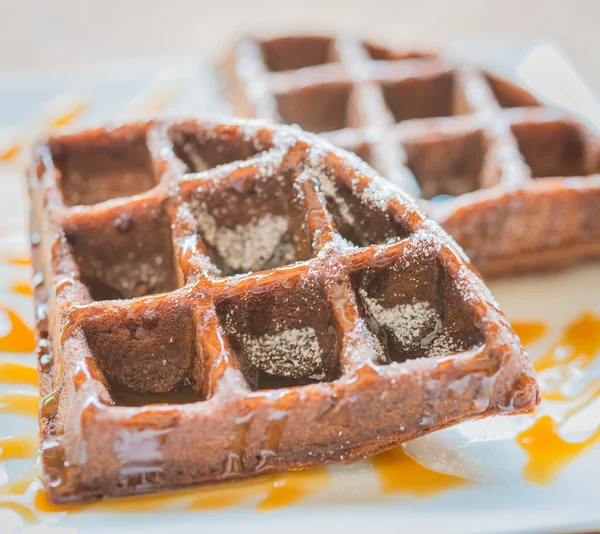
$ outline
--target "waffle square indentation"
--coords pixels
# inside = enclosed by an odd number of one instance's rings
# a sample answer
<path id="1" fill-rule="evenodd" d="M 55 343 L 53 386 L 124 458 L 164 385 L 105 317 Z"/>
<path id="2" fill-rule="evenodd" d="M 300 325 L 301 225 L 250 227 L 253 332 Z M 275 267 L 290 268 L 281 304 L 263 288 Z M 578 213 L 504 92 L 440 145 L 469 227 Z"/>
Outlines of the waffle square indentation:
<path id="1" fill-rule="evenodd" d="M 342 129 L 348 125 L 348 117 L 352 88 L 351 83 L 330 83 L 300 88 L 287 92 L 275 94 L 281 121 L 288 124 L 297 124 L 303 129 L 314 133 L 328 132 Z"/>
<path id="2" fill-rule="evenodd" d="M 407 165 L 414 175 L 421 189 L 422 198 L 433 199 L 440 196 L 459 196 L 481 188 L 481 176 L 488 147 L 488 142 L 483 130 L 476 130 L 472 132 L 449 134 L 442 133 L 431 135 L 422 139 L 408 141 L 403 144 L 407 158 Z"/>
<path id="3" fill-rule="evenodd" d="M 128 197 L 142 193 L 156 186 L 159 180 L 147 145 L 146 134 L 144 128 L 130 127 L 125 129 L 103 132 L 92 132 L 84 139 L 76 139 L 66 136 L 55 139 L 50 145 L 53 161 L 58 173 L 57 180 L 66 206 L 94 204 L 115 198 Z"/>
<path id="4" fill-rule="evenodd" d="M 170 223 L 159 199 L 150 198 L 124 207 L 108 208 L 100 213 L 96 211 L 77 213 L 70 217 L 64 227 L 65 236 L 80 272 L 81 279 L 88 289 L 93 300 L 125 299 L 169 291 L 177 288 L 179 284 L 173 252 Z"/>
<path id="5" fill-rule="evenodd" d="M 310 37 L 296 37 L 277 39 L 262 42 L 261 47 L 263 58 L 268 70 L 273 71 L 282 71 L 295 70 L 307 67 L 325 64 L 333 61 L 332 48 L 333 39 L 325 37 Z"/>
<path id="6" fill-rule="evenodd" d="M 282 275 L 268 286 L 254 292 L 250 286 L 247 295 L 227 299 L 219 303 L 218 310 L 245 377 L 253 390 L 277 389 L 335 380 L 339 375 L 339 344 L 330 309 L 322 284 L 315 277 Z"/>

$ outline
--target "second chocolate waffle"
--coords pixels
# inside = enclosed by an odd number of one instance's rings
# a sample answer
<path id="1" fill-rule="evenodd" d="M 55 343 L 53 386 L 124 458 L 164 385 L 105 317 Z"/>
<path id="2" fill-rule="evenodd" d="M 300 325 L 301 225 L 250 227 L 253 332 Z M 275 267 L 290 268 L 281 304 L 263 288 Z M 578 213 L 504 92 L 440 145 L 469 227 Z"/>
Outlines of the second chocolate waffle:
<path id="1" fill-rule="evenodd" d="M 457 239 L 482 273 L 489 275 L 562 267 L 587 258 L 600 257 L 600 162 L 598 137 L 585 126 L 563 112 L 544 105 L 524 88 L 494 75 L 430 52 L 393 50 L 352 38 L 296 36 L 267 40 L 245 39 L 235 46 L 221 67 L 228 97 L 237 115 L 258 117 L 273 121 L 297 124 L 308 130 L 320 133 L 335 144 L 356 153 L 387 178 L 418 199 L 429 215 Z"/>

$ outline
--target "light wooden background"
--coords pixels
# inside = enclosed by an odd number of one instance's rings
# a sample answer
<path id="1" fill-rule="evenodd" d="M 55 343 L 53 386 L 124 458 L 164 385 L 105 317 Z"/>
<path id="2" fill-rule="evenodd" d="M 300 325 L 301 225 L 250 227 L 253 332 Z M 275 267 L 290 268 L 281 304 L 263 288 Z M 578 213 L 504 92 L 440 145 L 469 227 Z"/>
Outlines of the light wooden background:
<path id="1" fill-rule="evenodd" d="M 0 71 L 44 66 L 101 62 L 119 59 L 180 56 L 208 56 L 218 54 L 236 35 L 252 31 L 283 32 L 291 30 L 323 31 L 332 30 L 349 30 L 386 40 L 435 42 L 460 38 L 551 38 L 563 46 L 596 90 L 600 91 L 600 62 L 597 58 L 598 24 L 600 17 L 600 0 L 297 0 L 293 2 L 263 0 L 0 0 Z"/>

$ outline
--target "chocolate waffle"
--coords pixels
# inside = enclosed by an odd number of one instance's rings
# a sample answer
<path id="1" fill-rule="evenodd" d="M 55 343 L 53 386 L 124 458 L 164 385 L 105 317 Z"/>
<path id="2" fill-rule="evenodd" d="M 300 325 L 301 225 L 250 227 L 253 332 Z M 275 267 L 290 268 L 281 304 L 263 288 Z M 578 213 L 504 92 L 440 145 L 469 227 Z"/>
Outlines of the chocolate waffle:
<path id="1" fill-rule="evenodd" d="M 226 96 L 232 103 L 235 114 L 300 125 L 304 129 L 322 134 L 336 145 L 354 152 L 416 199 L 431 218 L 439 223 L 455 238 L 483 274 L 493 275 L 566 266 L 584 259 L 600 257 L 600 144 L 596 135 L 564 112 L 545 106 L 522 87 L 490 73 L 434 53 L 419 51 L 396 51 L 352 38 L 298 36 L 267 40 L 246 39 L 235 46 L 220 69 L 226 82 Z"/>
<path id="2" fill-rule="evenodd" d="M 29 179 L 42 395 L 40 421 L 43 479 L 51 499 L 59 501 L 121 495 L 358 459 L 469 418 L 533 411 L 540 397 L 527 354 L 482 282 L 456 244 L 395 187 L 354 156 L 292 126 L 269 127 L 251 122 L 212 124 L 191 120 L 179 122 L 150 121 L 53 137 L 37 146 Z"/>

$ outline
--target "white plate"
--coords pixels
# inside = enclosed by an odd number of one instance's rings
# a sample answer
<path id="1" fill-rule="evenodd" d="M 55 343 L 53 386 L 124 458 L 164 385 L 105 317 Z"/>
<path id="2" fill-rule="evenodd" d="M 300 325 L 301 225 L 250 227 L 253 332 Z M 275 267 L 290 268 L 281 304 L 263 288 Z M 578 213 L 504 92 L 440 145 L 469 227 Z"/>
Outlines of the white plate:
<path id="1" fill-rule="evenodd" d="M 600 402 L 594 399 L 600 379 L 600 358 L 595 359 L 594 339 L 600 345 L 600 265 L 588 265 L 557 274 L 495 282 L 490 285 L 511 321 L 543 323 L 548 330 L 529 347 L 534 359 L 550 353 L 569 356 L 567 331 L 572 324 L 570 337 L 588 344 L 589 357 L 582 356 L 567 364 L 556 364 L 539 374 L 544 391 L 550 392 L 561 379 L 563 396 L 574 397 L 571 401 L 544 400 L 537 415 L 469 422 L 422 438 L 387 456 L 388 487 L 373 460 L 329 468 L 320 476 L 308 474 L 305 479 L 282 476 L 238 490 L 194 490 L 178 497 L 124 500 L 120 504 L 80 509 L 73 513 L 41 513 L 31 504 L 37 485 L 31 486 L 24 496 L 1 496 L 4 487 L 32 468 L 36 458 L 0 462 L 0 531 L 105 532 L 109 527 L 122 532 L 159 532 L 175 528 L 185 532 L 242 531 L 246 533 L 329 531 L 356 532 L 378 529 L 394 532 L 559 532 L 600 528 L 599 486 L 600 452 L 593 439 L 600 425 Z M 215 100 L 216 88 L 210 70 L 187 60 L 167 66 L 131 64 L 69 73 L 30 73 L 0 78 L 0 155 L 16 143 L 25 148 L 11 160 L 0 164 L 0 255 L 2 259 L 27 256 L 25 199 L 22 172 L 30 139 L 49 128 L 53 122 L 69 122 L 75 125 L 156 114 L 221 114 L 227 109 Z M 534 91 L 599 125 L 600 107 L 560 49 L 545 43 L 527 45 L 510 43 L 472 46 L 456 44 L 455 51 L 478 49 L 479 60 L 528 85 Z M 30 277 L 30 267 L 0 261 L 0 306 L 8 307 L 32 325 L 31 298 L 13 291 L 13 285 Z M 34 386 L 0 385 L 0 439 L 36 433 L 36 418 L 3 413 L 2 395 L 20 391 L 35 395 Z M 529 455 L 520 443 L 518 434 L 553 423 L 559 428 L 557 438 L 541 440 L 553 462 L 541 461 L 544 451 Z M 241 503 L 210 511 L 189 511 L 189 502 L 209 499 L 233 502 L 238 494 L 248 495 Z M 26 522 L 20 514 L 2 504 L 8 501 L 32 507 L 39 522 Z M 0 363 L 15 362 L 34 366 L 33 355 L 1 353 Z M 11 326 L 10 317 L 0 311 L 0 348 Z M 586 447 L 561 445 L 561 440 L 576 443 L 589 442 Z M 306 489 L 306 495 L 293 499 L 293 490 Z M 295 504 L 273 508 L 287 497 Z M 565 459 L 559 455 L 565 450 L 572 454 Z"/>

